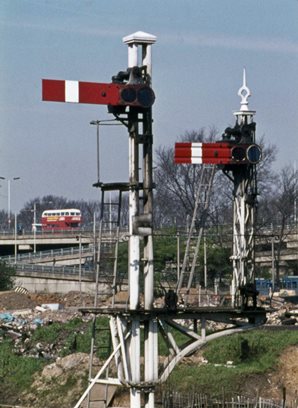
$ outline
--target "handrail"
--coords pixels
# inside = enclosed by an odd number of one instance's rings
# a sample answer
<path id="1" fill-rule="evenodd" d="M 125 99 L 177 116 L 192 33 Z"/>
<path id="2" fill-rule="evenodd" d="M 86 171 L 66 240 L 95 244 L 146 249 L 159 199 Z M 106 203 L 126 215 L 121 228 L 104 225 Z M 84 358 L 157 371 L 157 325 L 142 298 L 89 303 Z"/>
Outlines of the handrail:
<path id="1" fill-rule="evenodd" d="M 89 269 L 83 268 L 79 269 L 79 266 L 75 266 L 71 267 L 67 266 L 54 266 L 35 264 L 30 264 L 18 263 L 13 266 L 17 272 L 23 271 L 26 272 L 30 272 L 35 273 L 33 272 L 44 273 L 51 273 L 54 275 L 59 275 L 78 276 L 79 272 L 85 277 L 94 278 L 94 271 Z"/>
<path id="2" fill-rule="evenodd" d="M 91 253 L 95 250 L 92 244 L 87 245 L 89 246 L 81 246 L 81 252 L 79 247 L 62 248 L 49 250 L 46 251 L 30 252 L 22 254 L 18 253 L 16 256 L 12 255 L 2 256 L 0 259 L 9 263 L 22 262 L 32 260 L 41 260 L 45 258 L 54 258 L 59 256 L 63 257 L 68 256 L 79 254 L 83 255 L 87 253 Z"/>

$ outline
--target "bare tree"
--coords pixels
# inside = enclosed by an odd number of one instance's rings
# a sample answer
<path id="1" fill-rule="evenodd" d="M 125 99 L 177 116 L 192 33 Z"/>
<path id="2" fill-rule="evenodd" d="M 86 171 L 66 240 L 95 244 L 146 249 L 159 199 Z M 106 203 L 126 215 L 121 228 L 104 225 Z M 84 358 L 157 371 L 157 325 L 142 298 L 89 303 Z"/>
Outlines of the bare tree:
<path id="1" fill-rule="evenodd" d="M 162 226 L 185 225 L 187 218 L 192 216 L 195 200 L 195 195 L 200 176 L 202 169 L 202 165 L 176 165 L 174 162 L 174 147 L 159 147 L 156 151 L 156 162 L 155 181 L 156 185 L 155 204 L 155 225 Z M 178 140 L 181 142 L 199 142 L 214 141 L 216 134 L 216 130 L 212 127 L 207 135 L 205 129 L 187 132 Z"/>
<path id="2" fill-rule="evenodd" d="M 297 202 L 297 180 L 298 172 L 291 166 L 285 166 L 279 173 L 275 186 L 266 202 L 266 208 L 268 216 L 271 220 L 275 238 L 275 251 L 276 282 L 279 282 L 280 276 L 281 253 L 289 234 L 293 232 L 292 227 L 294 224 L 295 206 Z"/>
<path id="3" fill-rule="evenodd" d="M 270 144 L 266 145 L 264 136 L 262 136 L 258 144 L 262 147 L 262 159 L 257 166 L 257 180 L 258 200 L 257 217 L 256 228 L 257 234 L 264 227 L 270 228 L 272 223 L 271 218 L 271 211 L 267 211 L 270 204 L 271 199 L 273 196 L 273 191 L 275 191 L 278 180 L 278 175 L 275 170 L 274 172 L 273 165 L 276 159 L 277 149 L 275 145 Z"/>
<path id="4" fill-rule="evenodd" d="M 273 165 L 276 160 L 277 153 L 277 149 L 276 145 L 272 144 L 267 144 L 263 135 L 258 142 L 258 144 L 262 150 L 262 157 L 261 161 L 257 164 L 257 178 L 258 190 L 261 197 L 265 197 L 271 192 L 275 185 L 278 177 L 276 173 L 273 169 Z"/>

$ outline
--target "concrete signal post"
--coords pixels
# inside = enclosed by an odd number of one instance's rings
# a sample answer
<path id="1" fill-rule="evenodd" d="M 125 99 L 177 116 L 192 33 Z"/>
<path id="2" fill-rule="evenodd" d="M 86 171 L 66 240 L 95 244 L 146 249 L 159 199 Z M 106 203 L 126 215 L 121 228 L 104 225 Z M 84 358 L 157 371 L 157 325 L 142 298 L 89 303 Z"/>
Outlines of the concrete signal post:
<path id="1" fill-rule="evenodd" d="M 95 83 L 76 81 L 44 79 L 42 83 L 42 97 L 43 101 L 82 103 L 103 104 L 108 106 L 108 111 L 128 129 L 129 139 L 129 180 L 125 187 L 129 192 L 129 260 L 128 271 L 129 293 L 129 316 L 117 312 L 110 320 L 113 346 L 117 350 L 115 357 L 118 362 L 118 383 L 130 388 L 131 407 L 138 408 L 144 403 L 147 408 L 154 408 L 154 385 L 158 380 L 158 372 L 157 321 L 153 318 L 142 319 L 142 310 L 149 312 L 153 307 L 154 276 L 153 253 L 152 209 L 153 205 L 152 150 L 153 139 L 152 130 L 152 107 L 155 97 L 152 87 L 152 46 L 156 41 L 156 36 L 142 32 L 137 32 L 123 38 L 123 42 L 128 45 L 128 68 L 112 77 L 112 83 Z M 145 363 L 142 373 L 141 356 L 141 329 L 144 329 L 144 353 Z M 98 171 L 98 187 L 105 188 L 99 181 L 99 168 Z M 141 254 L 140 243 L 143 239 L 143 254 Z M 142 285 L 144 289 L 143 297 L 139 291 Z M 122 353 L 119 354 L 118 344 L 121 344 Z M 142 180 L 139 175 L 139 168 L 142 168 Z M 80 406 L 83 396 L 76 406 Z M 142 189 L 142 197 L 139 196 Z"/>
<path id="2" fill-rule="evenodd" d="M 141 306 L 140 289 L 141 285 L 140 278 L 144 281 L 144 309 L 150 311 L 153 307 L 154 280 L 153 251 L 153 233 L 152 228 L 153 194 L 152 167 L 152 145 L 153 141 L 152 128 L 152 113 L 151 108 L 143 112 L 141 123 L 143 128 L 139 129 L 140 118 L 138 112 L 131 109 L 128 118 L 129 140 L 129 209 L 129 291 L 130 311 L 138 311 Z M 137 386 L 131 386 L 131 407 L 141 407 L 141 394 L 144 393 L 145 407 L 154 408 L 154 392 L 149 388 L 145 394 L 139 385 L 143 383 L 154 383 L 158 380 L 157 364 L 158 360 L 157 341 L 157 322 L 153 319 L 144 321 L 144 352 L 145 364 L 143 376 L 141 372 L 141 340 L 140 319 L 137 317 L 131 320 L 131 336 L 129 348 L 131 375 L 131 382 Z M 128 68 L 133 71 L 134 67 L 146 67 L 146 74 L 147 82 L 150 86 L 152 82 L 152 73 L 151 48 L 157 37 L 139 32 L 123 38 L 123 42 L 128 45 Z M 139 193 L 139 169 L 140 165 L 139 154 L 139 145 L 141 141 L 143 148 L 142 162 L 143 174 L 143 212 L 141 208 Z M 144 253 L 142 257 L 144 264 L 142 272 L 140 266 L 140 240 L 142 236 L 144 240 Z"/>

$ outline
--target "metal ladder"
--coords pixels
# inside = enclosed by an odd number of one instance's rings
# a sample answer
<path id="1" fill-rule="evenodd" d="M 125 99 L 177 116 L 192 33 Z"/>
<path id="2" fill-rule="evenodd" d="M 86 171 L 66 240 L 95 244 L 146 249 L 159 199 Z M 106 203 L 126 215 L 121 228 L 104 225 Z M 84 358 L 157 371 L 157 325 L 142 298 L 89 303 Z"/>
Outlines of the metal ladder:
<path id="1" fill-rule="evenodd" d="M 126 190 L 126 184 L 123 185 L 119 183 L 113 184 L 101 184 L 101 208 L 98 238 L 96 270 L 96 286 L 94 304 L 96 308 L 98 301 L 98 287 L 101 279 L 104 279 L 107 283 L 111 284 L 112 292 L 112 302 L 111 307 L 114 307 L 115 297 L 117 290 L 117 278 L 118 256 L 120 233 L 122 195 L 123 189 Z M 106 191 L 114 191 L 117 187 L 118 198 L 112 202 L 110 197 L 110 201 L 105 201 Z M 108 215 L 106 209 L 109 208 Z"/>
<path id="2" fill-rule="evenodd" d="M 110 307 L 114 308 L 115 302 L 115 296 L 117 292 L 117 279 L 118 257 L 121 216 L 122 192 L 128 189 L 126 184 L 122 183 L 112 183 L 110 184 L 101 184 L 101 204 L 100 219 L 98 235 L 98 242 L 96 262 L 96 287 L 94 301 L 94 307 L 98 307 L 98 297 L 100 296 L 99 287 L 99 283 L 103 280 L 111 284 L 112 292 L 111 304 Z M 94 316 L 92 322 L 92 333 L 89 364 L 89 383 L 93 382 L 92 374 L 95 352 L 104 351 L 109 355 L 112 348 L 110 331 L 110 327 L 101 327 L 98 323 L 98 318 Z M 84 407 L 89 408 L 97 407 L 102 408 L 108 407 L 114 391 L 107 385 L 94 383 L 93 387 L 88 394 Z M 117 199 L 112 202 L 111 198 L 106 202 L 106 192 L 117 191 Z M 96 345 L 96 337 L 101 333 L 100 340 L 104 339 L 104 343 L 100 345 Z M 106 377 L 108 377 L 108 368 L 106 371 Z M 95 396 L 95 400 L 92 396 L 92 390 Z M 109 210 L 107 215 L 107 207 Z"/>
<path id="3" fill-rule="evenodd" d="M 89 364 L 88 379 L 90 384 L 94 380 L 93 376 L 94 356 L 97 351 L 101 359 L 105 357 L 102 353 L 109 355 L 111 348 L 111 341 L 110 330 L 109 326 L 103 327 L 97 324 L 98 320 L 95 315 L 92 320 L 92 327 L 91 348 L 89 356 Z M 111 393 L 107 385 L 94 383 L 84 402 L 80 405 L 85 408 L 106 408 L 113 393 Z M 96 345 L 96 337 L 100 336 L 100 343 Z"/>
<path id="4" fill-rule="evenodd" d="M 203 234 L 209 206 L 211 193 L 216 167 L 214 166 L 202 165 L 202 169 L 196 192 L 196 198 L 191 223 L 188 233 L 185 251 L 181 270 L 177 284 L 177 294 L 181 297 L 183 288 L 185 291 L 185 295 L 184 302 L 187 303 L 190 290 L 194 276 L 195 270 L 197 266 L 197 262 L 201 241 Z M 193 243 L 195 232 L 198 232 L 195 243 Z"/>

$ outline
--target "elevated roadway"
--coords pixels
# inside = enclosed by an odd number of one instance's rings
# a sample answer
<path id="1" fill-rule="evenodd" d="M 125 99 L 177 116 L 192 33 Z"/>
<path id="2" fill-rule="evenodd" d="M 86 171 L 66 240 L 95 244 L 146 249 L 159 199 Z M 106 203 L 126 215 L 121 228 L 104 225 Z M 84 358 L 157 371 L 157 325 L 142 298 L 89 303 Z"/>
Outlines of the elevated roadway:
<path id="1" fill-rule="evenodd" d="M 95 252 L 93 244 L 86 245 L 64 248 L 52 249 L 45 251 L 19 253 L 12 255 L 2 256 L 1 259 L 6 262 L 12 264 L 26 264 L 31 265 L 33 264 L 58 266 L 64 265 L 68 266 L 73 265 L 85 264 L 87 260 L 94 260 Z"/>
<path id="2" fill-rule="evenodd" d="M 38 233 L 34 234 L 32 233 L 28 233 L 20 235 L 10 234 L 0 234 L 0 245 L 2 250 L 1 253 L 9 252 L 17 246 L 18 251 L 33 250 L 34 246 L 41 248 L 52 246 L 56 246 L 62 247 L 78 245 L 81 241 L 81 244 L 89 244 L 94 241 L 94 236 L 93 232 L 89 231 L 63 231 L 61 232 L 54 232 Z"/>
<path id="3" fill-rule="evenodd" d="M 49 232 L 25 233 L 20 235 L 16 234 L 0 233 L 0 256 L 3 256 L 20 252 L 33 251 L 35 247 L 39 251 L 57 248 L 64 248 L 72 246 L 87 245 L 94 244 L 96 239 L 92 230 L 75 230 L 73 231 Z M 109 242 L 115 238 L 109 231 L 103 233 L 101 238 L 103 242 Z M 127 240 L 127 230 L 120 233 L 120 241 L 124 241 Z"/>

